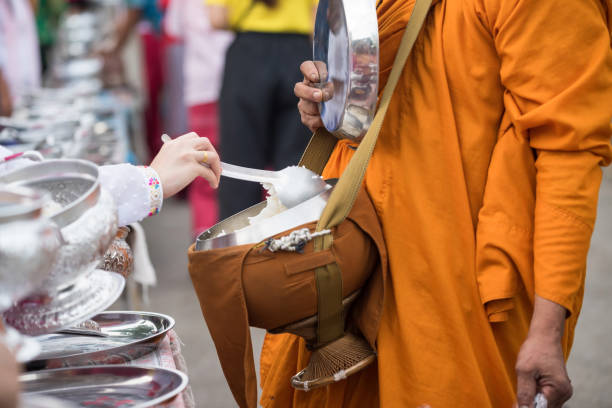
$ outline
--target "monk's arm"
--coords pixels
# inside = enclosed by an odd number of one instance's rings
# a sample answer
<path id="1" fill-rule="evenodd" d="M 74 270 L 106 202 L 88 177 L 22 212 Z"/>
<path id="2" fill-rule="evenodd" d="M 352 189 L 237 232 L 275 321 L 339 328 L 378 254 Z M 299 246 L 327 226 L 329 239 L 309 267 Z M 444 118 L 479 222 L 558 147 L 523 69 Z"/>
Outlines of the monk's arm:
<path id="1" fill-rule="evenodd" d="M 586 268 L 586 259 L 596 214 L 598 193 L 602 175 L 600 166 L 608 164 L 611 157 L 610 130 L 612 91 L 612 55 L 605 7 L 597 0 L 476 0 L 485 5 L 481 21 L 488 26 L 500 59 L 500 79 L 505 89 L 504 104 L 516 132 L 528 141 L 536 156 L 536 194 L 533 247 L 534 277 L 536 297 L 530 330 L 517 358 L 517 399 L 520 406 L 532 407 L 535 392 L 542 392 L 549 400 L 549 407 L 560 407 L 571 395 L 571 386 L 564 363 L 571 344 L 571 337 L 582 300 Z"/>
<path id="2" fill-rule="evenodd" d="M 588 0 L 577 2 L 570 0 L 489 0 L 496 3 L 496 14 L 490 17 L 491 29 L 501 62 L 500 73 L 501 81 L 507 90 L 504 96 L 505 105 L 516 131 L 527 139 L 536 154 L 536 199 L 534 241 L 535 293 L 564 307 L 570 315 L 580 311 L 586 267 L 586 257 L 595 220 L 598 193 L 602 174 L 600 166 L 611 161 L 610 132 L 612 89 L 612 55 L 604 8 L 598 0 Z"/>

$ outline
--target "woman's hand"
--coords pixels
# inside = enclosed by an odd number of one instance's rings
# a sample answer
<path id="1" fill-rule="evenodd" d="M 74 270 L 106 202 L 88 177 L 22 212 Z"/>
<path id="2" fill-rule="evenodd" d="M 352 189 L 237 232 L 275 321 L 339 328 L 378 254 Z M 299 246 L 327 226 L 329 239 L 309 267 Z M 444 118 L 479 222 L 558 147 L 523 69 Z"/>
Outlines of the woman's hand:
<path id="1" fill-rule="evenodd" d="M 220 159 L 214 147 L 208 139 L 191 132 L 167 142 L 162 147 L 150 165 L 157 173 L 163 188 L 164 198 L 172 196 L 187 186 L 198 176 L 203 177 L 214 188 L 218 187 L 221 171 Z"/>
<path id="2" fill-rule="evenodd" d="M 541 392 L 548 402 L 548 408 L 559 408 L 572 396 L 572 386 L 566 370 L 565 361 L 561 345 L 566 312 L 564 308 L 557 304 L 540 297 L 536 296 L 534 311 L 528 335 L 520 350 L 516 363 L 517 383 L 517 403 L 514 407 L 527 408 L 532 408 L 536 393 Z"/>
<path id="3" fill-rule="evenodd" d="M 299 66 L 301 71 L 304 76 L 304 80 L 296 84 L 294 88 L 295 95 L 299 98 L 298 109 L 300 113 L 302 123 L 314 132 L 319 128 L 324 126 L 320 116 L 318 105 L 323 99 L 322 91 L 310 85 L 320 81 L 319 74 L 314 62 L 312 61 L 306 61 Z"/>

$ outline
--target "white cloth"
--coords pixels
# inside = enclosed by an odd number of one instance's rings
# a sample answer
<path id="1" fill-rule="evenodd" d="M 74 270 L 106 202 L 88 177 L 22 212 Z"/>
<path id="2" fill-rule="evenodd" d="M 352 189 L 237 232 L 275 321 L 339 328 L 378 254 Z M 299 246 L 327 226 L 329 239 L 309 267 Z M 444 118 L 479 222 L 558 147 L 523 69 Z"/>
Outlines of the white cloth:
<path id="1" fill-rule="evenodd" d="M 12 98 L 16 100 L 21 94 L 40 87 L 41 77 L 41 65 L 40 61 L 38 39 L 33 12 L 29 0 L 0 0 L 0 67 L 10 89 Z"/>
<path id="2" fill-rule="evenodd" d="M 161 202 L 163 194 L 161 183 L 155 199 L 151 194 L 150 173 L 160 180 L 154 170 L 149 166 L 146 171 L 140 167 L 129 164 L 99 166 L 101 187 L 109 191 L 114 200 L 118 210 L 118 222 L 120 226 L 127 225 L 141 220 L 156 213 L 151 214 L 151 208 L 161 209 Z M 0 175 L 5 174 L 12 170 L 32 164 L 31 160 L 23 159 L 15 159 L 2 164 L 3 158 L 13 154 L 10 150 L 0 145 Z"/>
<path id="3" fill-rule="evenodd" d="M 144 172 L 142 167 L 134 166 L 130 164 L 119 164 L 115 165 L 99 166 L 101 186 L 109 191 L 114 199 L 118 210 L 118 224 L 121 226 L 137 222 L 155 213 L 151 214 L 151 208 L 155 206 L 150 194 L 151 188 L 149 184 L 149 176 Z M 153 169 L 149 167 L 148 169 L 159 179 Z M 163 192 L 159 194 L 163 197 Z M 161 202 L 159 208 L 161 211 Z"/>
<path id="4" fill-rule="evenodd" d="M 146 234 L 142 227 L 139 223 L 132 223 L 130 226 L 132 230 L 129 236 L 130 244 L 133 253 L 134 261 L 134 271 L 130 278 L 144 286 L 155 286 L 157 282 L 155 270 L 151 262 L 146 241 Z"/>
<path id="5" fill-rule="evenodd" d="M 203 0 L 175 0 L 170 2 L 164 18 L 164 27 L 171 36 L 182 38 L 185 44 L 184 78 L 185 88 L 185 105 L 190 106 L 213 102 L 218 99 L 221 83 L 226 51 L 233 38 L 233 34 L 227 31 L 217 30 L 212 29 L 208 16 L 208 11 Z"/>

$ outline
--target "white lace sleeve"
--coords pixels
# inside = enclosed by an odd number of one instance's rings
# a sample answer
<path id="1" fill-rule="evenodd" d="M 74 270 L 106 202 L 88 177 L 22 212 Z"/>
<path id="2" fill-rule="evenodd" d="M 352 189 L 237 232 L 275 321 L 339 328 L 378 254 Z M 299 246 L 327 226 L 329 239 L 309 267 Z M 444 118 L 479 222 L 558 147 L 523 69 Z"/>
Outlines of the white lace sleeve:
<path id="1" fill-rule="evenodd" d="M 115 165 L 100 166 L 100 178 L 101 184 L 105 189 L 109 191 L 114 199 L 118 209 L 118 219 L 119 225 L 125 225 L 142 220 L 143 218 L 157 214 L 161 210 L 163 199 L 163 190 L 157 174 L 153 168 L 149 167 L 141 167 L 128 164 L 119 164 Z"/>

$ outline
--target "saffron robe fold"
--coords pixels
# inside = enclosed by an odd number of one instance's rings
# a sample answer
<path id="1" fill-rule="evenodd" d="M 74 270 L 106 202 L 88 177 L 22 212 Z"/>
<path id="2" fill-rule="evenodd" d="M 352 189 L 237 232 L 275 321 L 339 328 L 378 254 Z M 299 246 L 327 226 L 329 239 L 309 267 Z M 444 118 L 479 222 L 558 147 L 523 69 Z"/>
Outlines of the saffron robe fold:
<path id="1" fill-rule="evenodd" d="M 416 407 L 423 403 L 434 407 L 510 407 L 515 398 L 515 359 L 528 330 L 535 293 L 568 309 L 563 348 L 568 356 L 583 295 L 587 252 L 594 223 L 602 165 L 609 164 L 612 109 L 612 56 L 609 31 L 611 3 L 597 0 L 436 0 L 397 86 L 366 176 L 366 186 L 380 217 L 389 255 L 390 270 L 378 342 L 378 363 L 340 383 L 308 392 L 294 391 L 288 379 L 306 365 L 308 353 L 301 339 L 290 335 L 267 336 L 261 355 L 262 407 Z M 381 50 L 381 86 L 385 84 L 414 1 L 382 0 L 377 1 Z M 339 142 L 323 174 L 327 177 L 338 177 L 353 154 L 349 141 Z"/>

